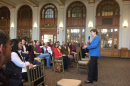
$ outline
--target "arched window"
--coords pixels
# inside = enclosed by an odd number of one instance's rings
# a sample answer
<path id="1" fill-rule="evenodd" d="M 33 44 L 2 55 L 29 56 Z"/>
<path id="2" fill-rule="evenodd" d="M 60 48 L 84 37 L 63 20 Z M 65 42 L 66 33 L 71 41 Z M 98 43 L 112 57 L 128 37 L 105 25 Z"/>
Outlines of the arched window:
<path id="1" fill-rule="evenodd" d="M 46 5 L 42 7 L 41 12 L 41 28 L 47 28 L 45 27 L 52 28 L 53 27 L 54 29 L 54 25 L 56 28 L 57 24 L 57 10 L 56 6 L 50 3 L 48 4 L 46 4 Z"/>
<path id="2" fill-rule="evenodd" d="M 10 27 L 10 12 L 8 8 L 6 7 L 1 7 L 0 10 L 0 29 L 1 29 L 8 33 L 9 35 Z"/>
<path id="3" fill-rule="evenodd" d="M 17 31 L 17 37 L 20 38 L 24 38 L 28 40 L 31 39 L 32 35 L 32 11 L 31 7 L 27 5 L 23 5 L 23 6 L 19 8 L 18 13 L 17 24 L 18 22 L 17 27 L 18 31 L 17 29 L 18 33 Z"/>
<path id="4" fill-rule="evenodd" d="M 119 6 L 115 1 L 111 0 L 105 0 L 107 1 L 103 1 L 99 4 L 101 5 L 98 5 L 97 10 L 97 16 L 114 16 L 119 15 Z"/>
<path id="5" fill-rule="evenodd" d="M 97 7 L 96 16 L 96 29 L 98 29 L 99 33 L 100 38 L 101 36 L 101 55 L 104 56 L 119 56 L 118 46 L 119 44 L 118 45 L 119 34 L 118 36 L 119 32 L 119 20 L 120 18 L 119 7 L 118 3 L 114 0 L 104 0 L 100 2 Z M 106 52 L 109 54 L 104 53 Z"/>
<path id="6" fill-rule="evenodd" d="M 66 41 L 68 42 L 72 41 L 78 44 L 79 45 L 81 45 L 81 43 L 85 42 L 85 35 L 86 21 L 86 9 L 85 5 L 81 2 L 79 1 L 77 1 L 72 3 L 68 6 L 67 10 L 66 21 L 66 31 L 67 29 L 66 34 Z"/>
<path id="7" fill-rule="evenodd" d="M 57 34 L 57 14 L 58 16 L 57 12 L 58 14 L 56 6 L 54 4 L 50 3 L 49 3 L 45 5 L 41 8 L 41 11 L 40 16 L 41 14 L 40 19 L 40 40 L 44 41 L 42 42 L 47 42 L 51 41 L 56 42 L 57 38 L 56 40 L 57 36 L 56 38 Z"/>

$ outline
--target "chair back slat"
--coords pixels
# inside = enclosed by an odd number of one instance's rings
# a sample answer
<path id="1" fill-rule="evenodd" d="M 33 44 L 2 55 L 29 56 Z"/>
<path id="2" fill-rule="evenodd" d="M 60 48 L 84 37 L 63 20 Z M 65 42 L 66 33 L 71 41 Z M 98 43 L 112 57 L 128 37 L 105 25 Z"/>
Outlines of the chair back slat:
<path id="1" fill-rule="evenodd" d="M 39 66 L 38 69 L 38 79 L 40 76 L 40 72 L 39 74 L 40 68 Z"/>
<path id="2" fill-rule="evenodd" d="M 36 76 L 37 79 L 38 77 L 38 68 L 40 67 L 37 67 Z"/>
<path id="3" fill-rule="evenodd" d="M 34 78 L 34 80 L 36 80 L 36 76 L 35 78 L 36 74 L 33 74 Z M 35 68 L 32 69 L 33 73 L 35 72 L 34 69 Z"/>
<path id="4" fill-rule="evenodd" d="M 38 82 L 37 86 L 41 86 L 42 84 L 46 85 L 45 81 L 46 83 L 45 76 L 45 71 L 44 66 L 44 62 L 40 62 L 42 63 L 40 65 L 36 65 L 35 67 L 29 69 L 29 67 L 27 67 L 28 80 L 29 86 L 34 86 L 36 82 L 37 84 Z"/>

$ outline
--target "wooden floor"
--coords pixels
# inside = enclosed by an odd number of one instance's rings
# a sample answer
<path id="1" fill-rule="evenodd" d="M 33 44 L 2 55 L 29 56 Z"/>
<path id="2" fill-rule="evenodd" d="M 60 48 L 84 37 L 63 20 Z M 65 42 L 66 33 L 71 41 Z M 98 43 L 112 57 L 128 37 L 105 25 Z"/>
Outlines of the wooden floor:
<path id="1" fill-rule="evenodd" d="M 110 57 L 102 58 L 102 57 L 98 59 L 99 78 L 98 82 L 93 82 L 93 83 L 88 85 L 84 84 L 84 82 L 87 78 L 88 69 L 86 70 L 87 69 L 82 69 L 77 72 L 76 71 L 76 63 L 73 63 L 74 67 L 69 69 L 69 71 L 65 71 L 65 78 L 78 79 L 82 81 L 82 86 L 130 86 L 130 59 L 126 59 L 114 58 L 108 58 Z M 50 69 L 46 69 L 46 82 L 48 86 L 54 86 L 55 82 L 54 77 L 54 72 Z M 64 73 L 57 73 L 57 80 L 63 79 L 62 78 L 62 74 Z"/>

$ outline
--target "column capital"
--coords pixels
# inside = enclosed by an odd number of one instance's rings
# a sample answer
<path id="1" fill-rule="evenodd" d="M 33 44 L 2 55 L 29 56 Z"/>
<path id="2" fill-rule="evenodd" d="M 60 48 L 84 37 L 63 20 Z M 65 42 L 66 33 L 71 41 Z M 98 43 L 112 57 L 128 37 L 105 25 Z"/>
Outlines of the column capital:
<path id="1" fill-rule="evenodd" d="M 123 4 L 126 5 L 130 5 L 130 0 L 123 0 Z"/>
<path id="2" fill-rule="evenodd" d="M 88 3 L 88 4 L 92 4 L 95 3 L 95 0 L 89 0 Z"/>

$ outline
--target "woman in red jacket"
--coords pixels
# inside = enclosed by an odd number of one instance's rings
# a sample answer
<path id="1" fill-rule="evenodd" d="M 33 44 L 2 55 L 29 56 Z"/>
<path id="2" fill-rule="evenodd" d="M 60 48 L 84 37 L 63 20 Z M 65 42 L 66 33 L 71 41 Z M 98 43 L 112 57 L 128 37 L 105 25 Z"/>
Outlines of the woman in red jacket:
<path id="1" fill-rule="evenodd" d="M 54 46 L 54 53 L 55 59 L 59 59 L 60 56 L 62 56 L 62 54 L 58 45 L 58 43 L 55 43 Z"/>

